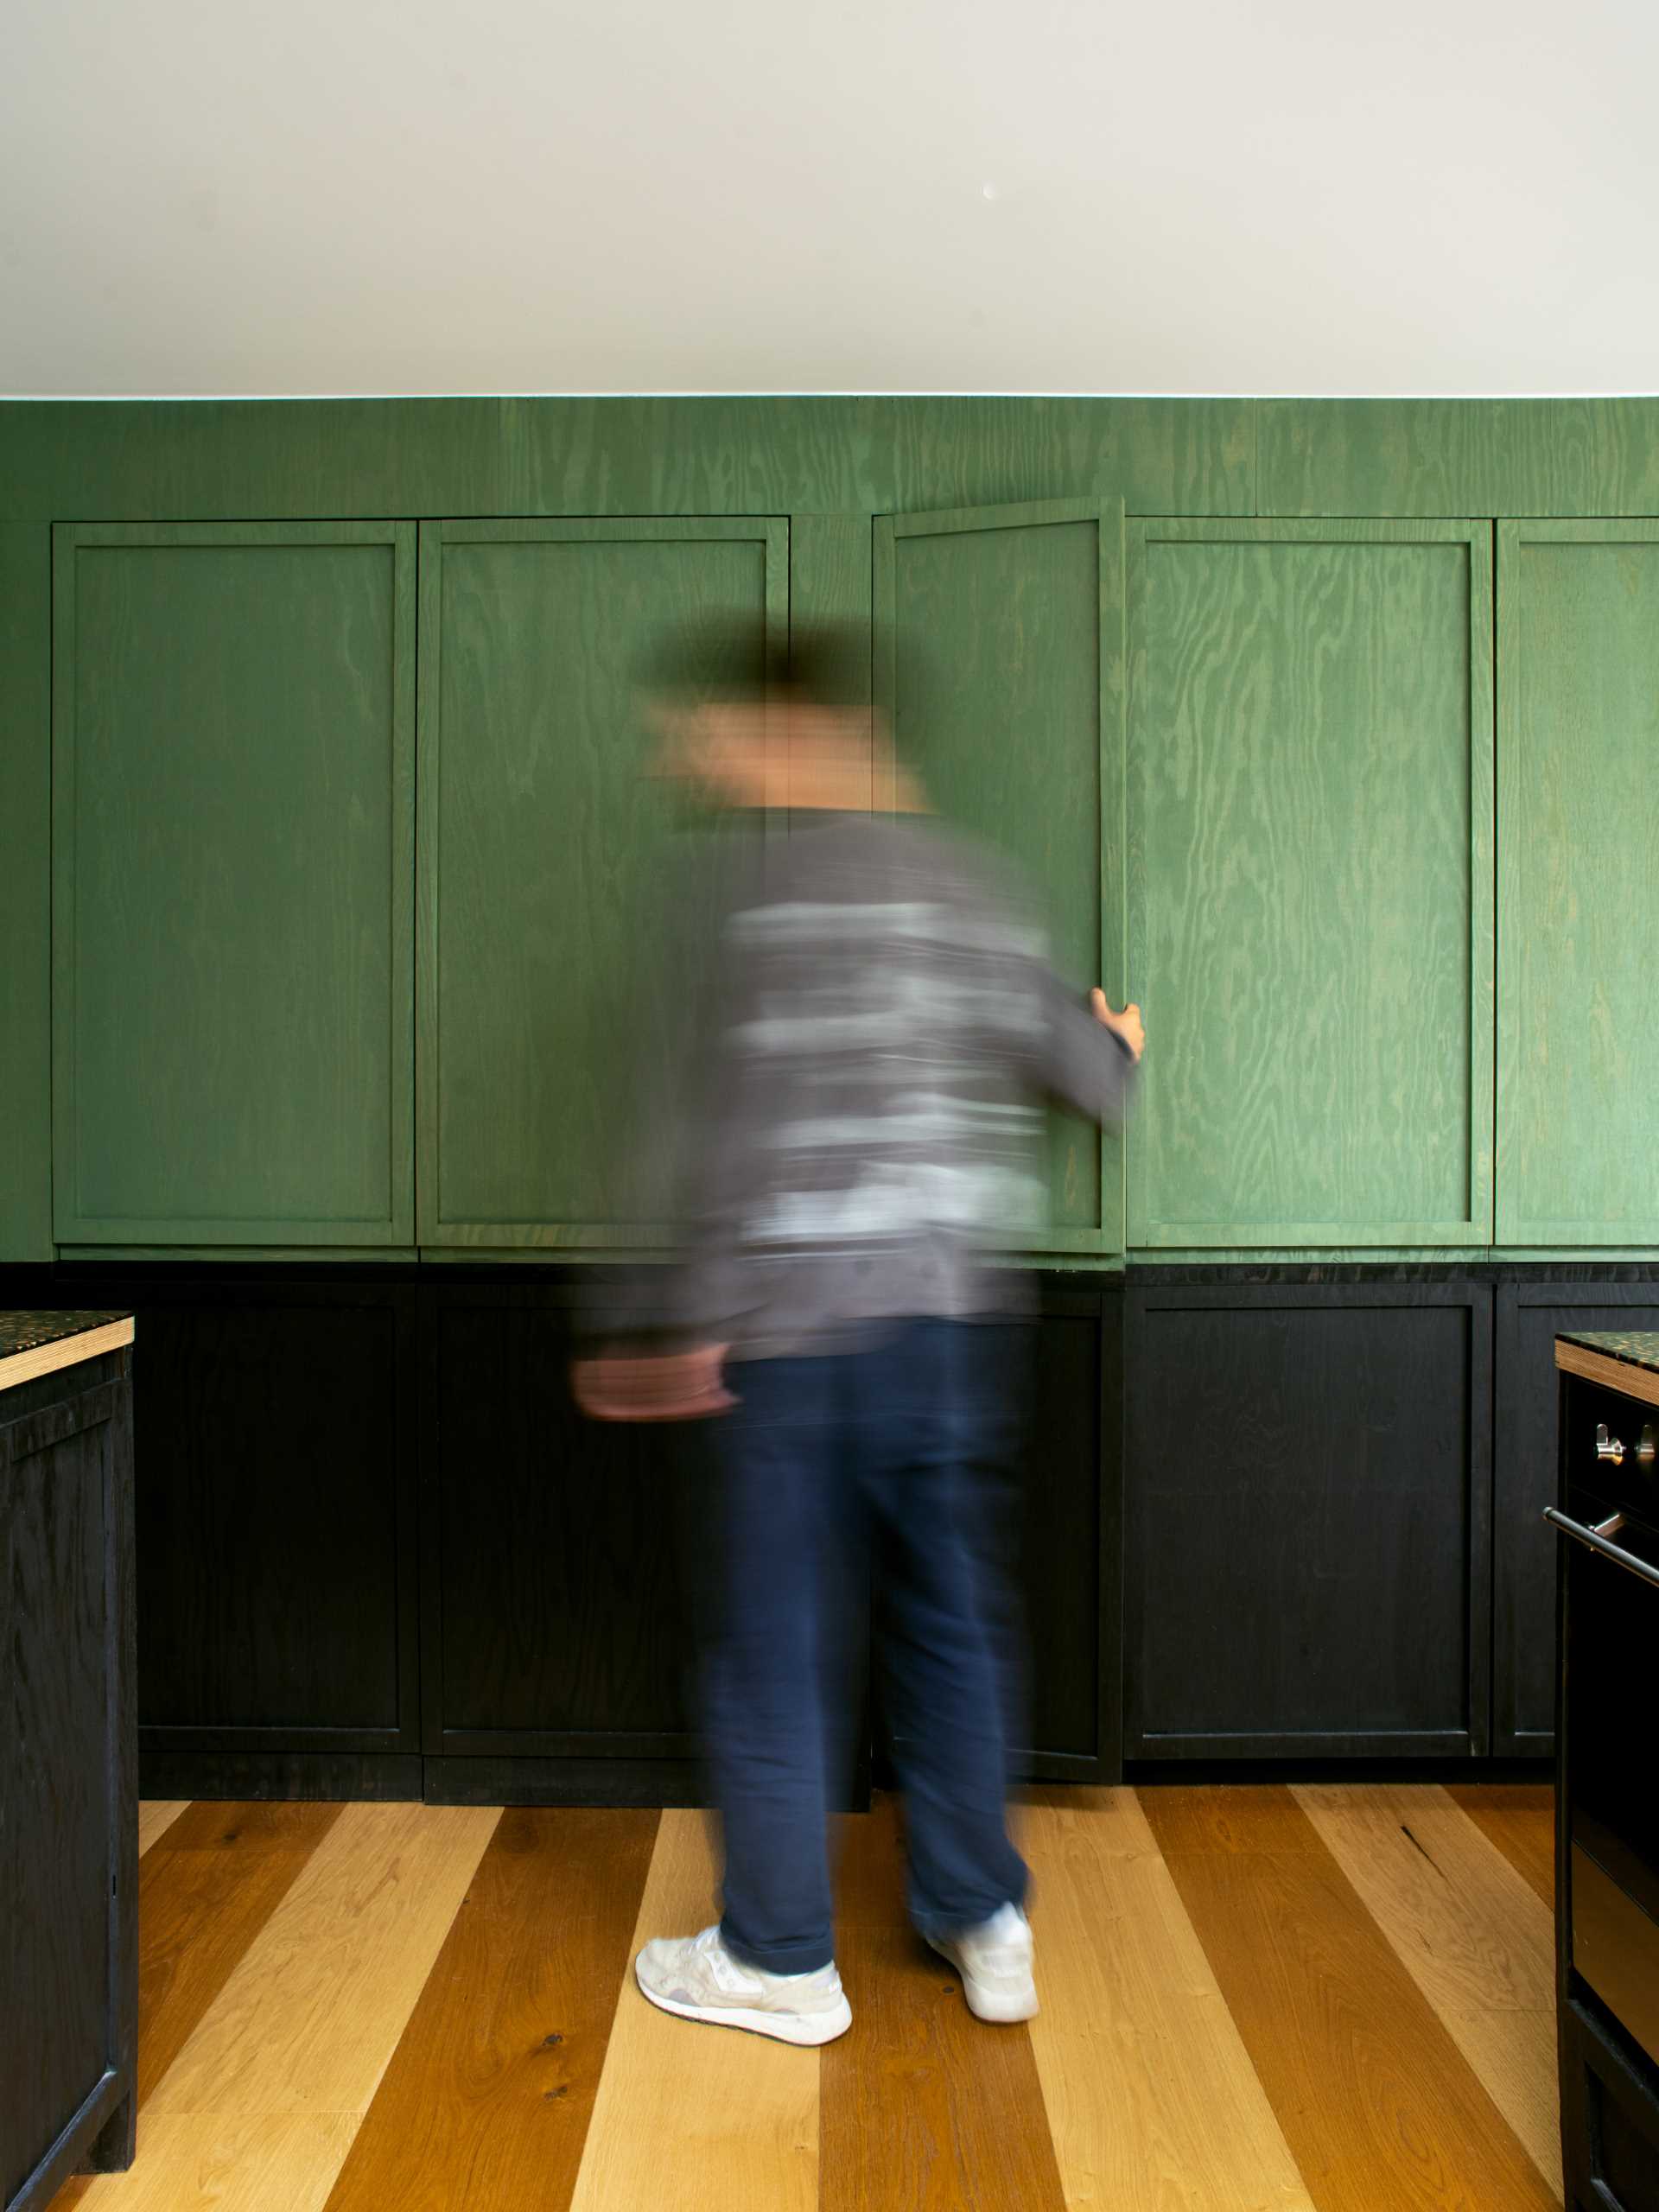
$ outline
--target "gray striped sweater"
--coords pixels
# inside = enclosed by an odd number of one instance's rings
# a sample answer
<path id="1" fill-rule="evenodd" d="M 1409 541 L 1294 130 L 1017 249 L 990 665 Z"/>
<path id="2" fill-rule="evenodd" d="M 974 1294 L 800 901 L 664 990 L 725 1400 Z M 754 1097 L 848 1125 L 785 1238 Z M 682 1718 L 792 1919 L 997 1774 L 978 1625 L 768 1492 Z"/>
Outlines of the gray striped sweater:
<path id="1" fill-rule="evenodd" d="M 1000 862 L 928 817 L 823 815 L 758 842 L 734 871 L 725 904 L 717 982 L 694 1111 L 682 1119 L 686 1217 L 694 1230 L 674 1303 L 687 1335 L 729 1343 L 738 1358 L 841 1349 L 906 1317 L 970 1318 L 1007 1310 L 1017 1296 L 1014 1271 L 987 1266 L 998 1249 L 1040 1246 L 1047 1188 L 1042 1141 L 1046 1099 L 1052 1096 L 1099 1122 L 1122 1122 L 1135 1065 L 1127 1047 L 1051 972 L 1039 920 Z"/>

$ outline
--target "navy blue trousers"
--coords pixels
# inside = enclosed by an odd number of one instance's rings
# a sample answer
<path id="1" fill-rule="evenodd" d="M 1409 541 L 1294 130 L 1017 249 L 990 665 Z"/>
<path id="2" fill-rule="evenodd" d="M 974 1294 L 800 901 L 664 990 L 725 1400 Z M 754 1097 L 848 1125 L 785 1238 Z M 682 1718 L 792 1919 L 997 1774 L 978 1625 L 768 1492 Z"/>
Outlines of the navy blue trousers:
<path id="1" fill-rule="evenodd" d="M 1027 1870 L 1006 1833 L 1007 1749 L 1019 1696 L 999 1531 L 1006 1528 L 1006 1430 L 1014 1412 L 1006 1360 L 990 1356 L 1007 1333 L 966 1323 L 906 1322 L 870 1350 L 742 1363 L 732 1374 L 741 1403 L 725 1418 L 722 1519 L 713 1553 L 721 1601 L 702 1670 L 705 1739 L 726 1838 L 722 1936 L 734 1955 L 777 1973 L 810 1972 L 834 1956 L 828 1820 L 852 1766 L 859 1713 L 856 1656 L 863 1638 L 866 1560 L 873 1562 L 881 1705 L 906 1802 L 911 1918 L 924 1935 L 975 1926 L 1027 1892 Z"/>

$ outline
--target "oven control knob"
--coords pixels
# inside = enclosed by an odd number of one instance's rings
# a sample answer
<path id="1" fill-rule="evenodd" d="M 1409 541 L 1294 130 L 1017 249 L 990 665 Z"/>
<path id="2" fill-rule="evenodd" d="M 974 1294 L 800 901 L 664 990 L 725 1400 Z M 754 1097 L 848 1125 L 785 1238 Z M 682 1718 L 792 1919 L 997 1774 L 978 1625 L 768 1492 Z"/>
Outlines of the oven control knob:
<path id="1" fill-rule="evenodd" d="M 1599 1461 L 1608 1461 L 1616 1465 L 1621 1465 L 1625 1455 L 1625 1448 L 1619 1439 L 1611 1436 L 1606 1423 L 1598 1423 L 1596 1433 L 1596 1453 Z"/>
<path id="2" fill-rule="evenodd" d="M 1659 1455 L 1659 1438 L 1652 1423 L 1646 1423 L 1643 1427 L 1637 1445 L 1636 1456 L 1639 1464 L 1651 1471 Z"/>

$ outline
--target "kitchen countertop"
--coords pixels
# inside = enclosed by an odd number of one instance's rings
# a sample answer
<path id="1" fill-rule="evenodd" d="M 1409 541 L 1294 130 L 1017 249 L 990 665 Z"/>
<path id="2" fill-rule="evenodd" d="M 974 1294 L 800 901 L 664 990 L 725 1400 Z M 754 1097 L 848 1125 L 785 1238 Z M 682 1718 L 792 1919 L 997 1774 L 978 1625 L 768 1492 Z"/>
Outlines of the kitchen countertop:
<path id="1" fill-rule="evenodd" d="M 1556 1336 L 1556 1367 L 1653 1403 L 1659 1403 L 1659 1332 L 1567 1332 Z"/>
<path id="2" fill-rule="evenodd" d="M 0 1310 L 0 1390 L 128 1344 L 134 1340 L 134 1322 L 130 1311 Z"/>

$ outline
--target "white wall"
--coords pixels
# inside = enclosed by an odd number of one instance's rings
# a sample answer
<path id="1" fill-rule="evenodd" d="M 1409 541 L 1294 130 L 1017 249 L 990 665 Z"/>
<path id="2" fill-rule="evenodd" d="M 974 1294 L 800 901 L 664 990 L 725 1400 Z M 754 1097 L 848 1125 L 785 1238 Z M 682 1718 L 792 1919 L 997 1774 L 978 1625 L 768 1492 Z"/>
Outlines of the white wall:
<path id="1" fill-rule="evenodd" d="M 4 0 L 0 10 L 0 392 L 14 395 L 832 390 L 1502 393 L 1659 390 L 1659 3 L 1648 0 L 1264 0 L 1261 6 L 1033 0 Z"/>

